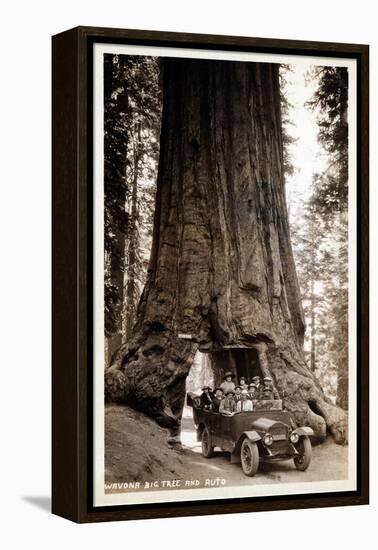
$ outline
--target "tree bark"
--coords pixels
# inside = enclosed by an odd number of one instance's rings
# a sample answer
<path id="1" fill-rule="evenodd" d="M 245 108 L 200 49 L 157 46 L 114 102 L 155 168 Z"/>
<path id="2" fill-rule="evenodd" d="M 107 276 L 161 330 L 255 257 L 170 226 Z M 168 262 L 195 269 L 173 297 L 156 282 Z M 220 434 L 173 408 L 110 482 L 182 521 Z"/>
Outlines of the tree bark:
<path id="1" fill-rule="evenodd" d="M 290 238 L 283 175 L 283 160 L 278 65 L 235 62 L 167 59 L 164 68 L 164 100 L 157 196 L 152 253 L 147 282 L 138 309 L 135 337 L 130 345 L 121 347 L 106 378 L 106 394 L 108 398 L 126 402 L 152 416 L 161 424 L 170 428 L 173 437 L 178 435 L 185 394 L 185 381 L 197 348 L 210 354 L 216 381 L 226 370 L 255 369 L 269 369 L 286 407 L 297 423 L 312 426 L 320 437 L 325 437 L 327 426 L 339 442 L 346 440 L 347 419 L 345 413 L 327 401 L 313 374 L 305 363 L 302 349 L 305 326 Z M 247 352 L 244 363 L 239 359 Z"/>
<path id="2" fill-rule="evenodd" d="M 114 353 L 120 346 L 122 342 L 121 332 L 122 328 L 122 305 L 124 300 L 123 281 L 124 254 L 127 230 L 125 213 L 126 201 L 126 183 L 125 179 L 127 159 L 127 143 L 126 126 L 122 134 L 109 123 L 104 135 L 104 162 L 105 210 L 112 213 L 109 222 L 110 226 L 108 229 L 112 236 L 107 235 L 109 243 L 107 249 L 110 260 L 110 281 L 114 289 L 115 297 L 111 306 L 112 312 L 111 318 L 116 321 L 106 325 L 107 339 L 107 351 L 104 362 L 110 361 Z M 120 91 L 120 72 L 127 62 L 122 56 L 115 67 L 113 56 L 106 54 L 104 58 L 104 100 L 107 119 L 111 121 L 115 115 L 115 103 L 119 112 L 127 113 L 129 109 L 128 90 Z M 115 203 L 117 207 L 116 212 L 113 208 Z M 113 97 L 117 92 L 117 100 Z"/>
<path id="3" fill-rule="evenodd" d="M 348 410 L 349 405 L 348 400 L 349 400 L 348 377 L 348 364 L 340 366 L 337 374 L 337 393 L 336 404 L 345 410 Z"/>
<path id="4" fill-rule="evenodd" d="M 311 296 L 310 300 L 311 316 L 311 340 L 310 338 L 311 344 L 310 365 L 311 371 L 315 372 L 316 366 L 316 357 L 315 352 L 316 344 L 315 333 L 316 335 L 315 326 L 315 290 L 314 279 L 312 276 L 311 283 Z"/>
<path id="5" fill-rule="evenodd" d="M 138 219 L 139 215 L 138 208 L 138 178 L 141 144 L 141 125 L 139 121 L 133 139 L 134 139 L 133 152 L 133 173 L 131 199 L 131 212 L 129 217 L 127 245 L 125 268 L 126 273 L 125 282 L 124 324 L 123 337 L 123 342 L 128 342 L 132 335 L 135 319 L 137 304 L 138 283 L 136 274 L 137 266 L 137 258 L 139 245 L 138 224 Z"/>
<path id="6" fill-rule="evenodd" d="M 336 404 L 345 410 L 349 409 L 349 397 L 348 370 L 349 366 L 348 349 L 346 346 L 340 350 L 340 343 L 336 361 L 337 369 L 337 389 Z M 338 274 L 337 301 L 339 306 L 338 325 L 338 332 L 339 342 L 348 339 L 348 319 L 347 312 L 342 309 L 340 305 L 345 303 L 348 299 L 345 294 L 348 277 L 347 271 L 338 269 Z M 345 266 L 345 257 L 343 257 L 343 248 L 344 250 L 344 255 L 347 244 L 348 211 L 346 210 L 340 213 L 338 223 L 340 234 L 338 240 L 338 266 Z"/>

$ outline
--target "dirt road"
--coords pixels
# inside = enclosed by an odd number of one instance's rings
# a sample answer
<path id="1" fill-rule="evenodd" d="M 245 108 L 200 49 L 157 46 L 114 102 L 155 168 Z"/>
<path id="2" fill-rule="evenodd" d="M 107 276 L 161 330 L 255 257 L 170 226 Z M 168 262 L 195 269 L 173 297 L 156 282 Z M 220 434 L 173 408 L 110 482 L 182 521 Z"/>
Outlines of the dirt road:
<path id="1" fill-rule="evenodd" d="M 105 477 L 106 491 L 110 493 L 139 490 L 157 480 L 181 480 L 185 485 L 185 480 L 198 480 L 201 487 L 210 479 L 222 478 L 226 480 L 228 486 L 286 483 L 338 480 L 347 478 L 348 448 L 336 445 L 331 439 L 313 448 L 313 459 L 309 469 L 305 472 L 299 472 L 295 468 L 292 460 L 273 464 L 261 464 L 257 473 L 252 479 L 244 475 L 239 464 L 231 464 L 228 453 L 216 452 L 212 458 L 207 459 L 202 456 L 200 444 L 196 440 L 195 429 L 190 410 L 185 410 L 182 425 L 182 433 L 183 451 L 177 451 L 170 448 L 167 443 L 167 432 L 157 426 L 154 421 L 126 407 L 114 405 L 106 406 Z M 138 487 L 134 487 L 135 482 L 139 483 Z"/>

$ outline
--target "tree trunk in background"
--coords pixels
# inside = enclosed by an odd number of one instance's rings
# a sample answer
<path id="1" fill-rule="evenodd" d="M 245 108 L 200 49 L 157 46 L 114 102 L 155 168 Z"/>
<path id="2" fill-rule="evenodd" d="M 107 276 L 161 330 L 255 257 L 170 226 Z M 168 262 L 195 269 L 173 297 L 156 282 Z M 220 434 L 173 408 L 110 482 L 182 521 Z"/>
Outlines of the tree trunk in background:
<path id="1" fill-rule="evenodd" d="M 155 418 L 161 424 L 170 428 L 172 435 L 178 435 L 185 394 L 185 380 L 197 349 L 209 352 L 217 380 L 226 369 L 233 368 L 239 374 L 241 353 L 250 353 L 251 364 L 270 371 L 284 403 L 298 424 L 312 426 L 319 437 L 325 437 L 327 426 L 338 442 L 346 440 L 347 416 L 327 400 L 303 358 L 304 321 L 291 245 L 284 186 L 278 65 L 234 62 L 166 59 L 164 69 L 164 96 L 161 147 L 152 253 L 147 282 L 139 305 L 135 336 L 130 345 L 121 347 L 106 378 L 106 394 L 108 398 L 123 401 Z M 228 360 L 221 362 L 219 353 Z"/>
<path id="2" fill-rule="evenodd" d="M 310 209 L 310 216 L 306 220 L 309 230 L 309 236 L 308 238 L 310 246 L 309 263 L 309 271 L 310 275 L 309 288 L 310 328 L 310 368 L 313 373 L 316 369 L 316 305 L 315 284 L 315 280 L 319 278 L 318 269 L 317 252 L 318 252 L 317 248 L 319 244 L 316 240 L 316 232 L 319 229 L 315 226 L 313 209 Z"/>
<path id="3" fill-rule="evenodd" d="M 316 359 L 315 350 L 316 346 L 315 331 L 315 295 L 314 282 L 314 278 L 312 278 L 311 283 L 311 296 L 310 300 L 311 316 L 311 344 L 310 361 L 310 365 L 311 371 L 315 372 L 316 364 Z"/>
<path id="4" fill-rule="evenodd" d="M 343 408 L 344 410 L 348 410 L 349 405 L 348 400 L 349 396 L 348 385 L 348 362 L 344 365 L 340 366 L 338 371 L 337 390 L 337 397 L 336 402 L 338 406 Z"/>
<path id="5" fill-rule="evenodd" d="M 137 306 L 138 281 L 136 276 L 137 262 L 137 257 L 139 245 L 138 224 L 138 174 L 141 143 L 141 127 L 139 122 L 134 138 L 133 157 L 133 174 L 131 204 L 131 212 L 129 217 L 128 232 L 128 240 L 126 265 L 125 290 L 125 313 L 123 337 L 123 342 L 128 342 L 132 335 L 134 325 Z"/>
<path id="6" fill-rule="evenodd" d="M 127 113 L 129 109 L 128 100 L 128 93 L 126 89 L 120 90 L 120 74 L 127 62 L 126 58 L 121 57 L 116 68 L 113 56 L 106 54 L 104 58 L 104 106 L 106 115 L 104 119 L 107 123 L 104 135 L 104 160 L 105 212 L 105 225 L 106 229 L 105 248 L 109 258 L 109 283 L 113 290 L 111 302 L 108 306 L 111 310 L 106 318 L 111 319 L 111 323 L 106 323 L 107 349 L 105 356 L 105 367 L 122 343 L 121 329 L 122 330 L 121 314 L 124 297 L 123 288 L 123 275 L 124 253 L 127 229 L 126 218 L 126 183 L 125 179 L 127 159 L 127 142 L 126 127 L 120 129 L 119 113 Z"/>
<path id="7" fill-rule="evenodd" d="M 339 241 L 338 262 L 340 266 L 345 266 L 342 272 L 338 271 L 338 299 L 339 309 L 338 322 L 339 342 L 348 342 L 348 309 L 347 305 L 343 307 L 344 304 L 348 304 L 347 283 L 348 279 L 347 262 L 345 257 L 348 253 L 348 211 L 346 210 L 339 214 L 339 224 L 340 232 Z M 337 353 L 337 389 L 336 404 L 346 410 L 349 408 L 349 351 L 347 346 L 341 347 L 339 343 L 339 353 Z"/>

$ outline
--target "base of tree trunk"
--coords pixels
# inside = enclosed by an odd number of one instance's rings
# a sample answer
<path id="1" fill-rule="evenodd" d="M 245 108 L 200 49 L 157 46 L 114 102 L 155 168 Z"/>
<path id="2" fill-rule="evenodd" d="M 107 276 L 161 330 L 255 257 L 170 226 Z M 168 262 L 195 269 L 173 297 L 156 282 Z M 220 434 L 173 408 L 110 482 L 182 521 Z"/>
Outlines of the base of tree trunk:
<path id="1" fill-rule="evenodd" d="M 185 398 L 185 383 L 198 346 L 190 342 L 159 334 L 159 345 L 153 343 L 151 332 L 147 337 L 140 339 L 129 346 L 122 346 L 113 362 L 113 366 L 105 372 L 105 396 L 107 401 L 124 403 L 151 417 L 161 426 L 169 430 L 169 442 L 176 448 L 180 446 L 181 419 Z M 210 354 L 210 364 L 213 370 L 216 384 L 220 382 L 226 370 L 234 370 L 236 376 L 266 375 L 268 369 L 283 402 L 284 409 L 290 412 L 294 422 L 299 426 L 308 426 L 312 428 L 318 440 L 324 440 L 329 432 L 337 443 L 345 445 L 348 441 L 348 415 L 343 409 L 331 403 L 324 394 L 316 379 L 300 357 L 293 356 L 292 350 L 265 345 L 267 366 L 261 365 L 261 360 L 253 366 L 253 362 L 248 362 L 255 369 L 247 373 L 240 358 L 241 351 L 252 357 L 256 348 L 227 350 Z"/>
<path id="2" fill-rule="evenodd" d="M 184 341 L 170 336 L 168 332 L 151 328 L 131 345 L 122 346 L 113 360 L 112 367 L 105 372 L 105 400 L 113 402 L 121 402 L 153 418 L 161 426 L 169 430 L 171 442 L 177 444 L 181 427 L 181 419 L 185 401 L 186 389 L 186 378 L 192 365 L 198 346 L 190 342 Z"/>
<path id="3" fill-rule="evenodd" d="M 296 424 L 302 426 L 310 426 L 319 440 L 324 440 L 329 432 L 338 444 L 348 444 L 348 415 L 346 411 L 332 403 L 325 395 L 315 377 L 309 377 L 309 370 L 306 365 L 297 361 L 285 349 L 274 353 L 274 358 L 270 363 L 270 369 L 277 388 L 282 399 L 284 409 L 290 412 Z"/>

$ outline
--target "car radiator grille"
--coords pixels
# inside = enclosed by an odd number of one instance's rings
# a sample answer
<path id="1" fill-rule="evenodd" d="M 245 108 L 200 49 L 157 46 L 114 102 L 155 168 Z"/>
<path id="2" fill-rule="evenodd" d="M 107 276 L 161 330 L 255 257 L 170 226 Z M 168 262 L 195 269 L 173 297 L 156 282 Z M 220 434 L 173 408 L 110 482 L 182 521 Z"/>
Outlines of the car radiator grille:
<path id="1" fill-rule="evenodd" d="M 284 441 L 274 441 L 273 445 L 270 448 L 270 449 L 273 454 L 282 453 L 286 453 L 288 449 L 288 444 L 286 440 Z"/>
<path id="2" fill-rule="evenodd" d="M 284 428 L 286 427 L 275 427 L 277 428 L 272 428 L 269 433 L 272 435 L 274 443 L 275 442 L 286 442 L 288 438 L 288 434 L 286 429 Z"/>

